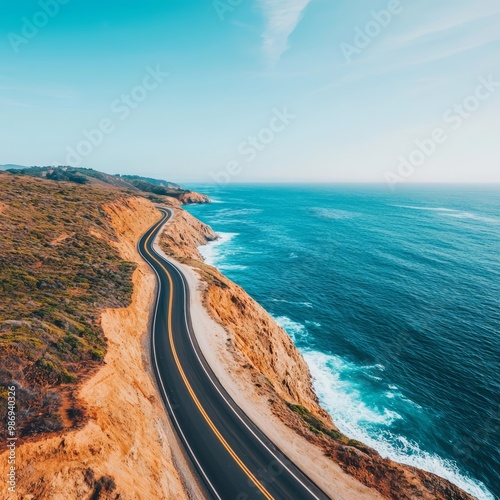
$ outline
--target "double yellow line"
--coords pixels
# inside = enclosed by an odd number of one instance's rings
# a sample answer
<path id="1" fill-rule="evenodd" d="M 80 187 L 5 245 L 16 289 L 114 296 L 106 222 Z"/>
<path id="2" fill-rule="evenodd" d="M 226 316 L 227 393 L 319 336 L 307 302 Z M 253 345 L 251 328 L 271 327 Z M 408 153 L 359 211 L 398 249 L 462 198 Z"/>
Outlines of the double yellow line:
<path id="1" fill-rule="evenodd" d="M 211 429 L 224 447 L 240 467 L 254 484 L 261 492 L 267 500 L 274 500 L 272 496 L 246 466 L 230 446 L 216 427 L 202 406 L 190 384 L 180 363 L 174 343 L 172 323 L 173 297 L 174 286 L 172 278 L 169 272 L 165 267 L 148 249 L 148 244 L 156 230 L 164 222 L 167 212 L 163 212 L 165 215 L 157 224 L 155 228 L 149 235 L 144 244 L 144 249 L 151 259 L 159 265 L 168 277 L 170 288 L 168 311 L 168 333 L 170 345 L 176 365 L 189 393 L 197 407 Z"/>

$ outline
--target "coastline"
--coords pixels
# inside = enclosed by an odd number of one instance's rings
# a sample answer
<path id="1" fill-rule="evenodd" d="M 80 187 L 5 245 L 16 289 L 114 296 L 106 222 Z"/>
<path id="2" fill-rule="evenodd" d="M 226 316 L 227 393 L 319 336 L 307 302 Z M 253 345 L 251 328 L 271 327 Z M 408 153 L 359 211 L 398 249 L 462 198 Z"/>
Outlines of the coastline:
<path id="1" fill-rule="evenodd" d="M 304 439 L 300 439 L 292 429 L 283 425 L 282 421 L 271 410 L 268 403 L 270 394 L 268 390 L 259 390 L 254 381 L 258 376 L 257 372 L 250 373 L 242 365 L 246 364 L 235 349 L 227 350 L 227 334 L 222 326 L 211 317 L 204 303 L 203 294 L 204 285 L 194 268 L 175 260 L 164 252 L 157 242 L 154 249 L 180 269 L 186 278 L 189 289 L 191 319 L 198 343 L 204 356 L 217 377 L 234 401 L 267 436 L 273 436 L 272 441 L 320 487 L 325 491 L 335 491 L 338 500 L 378 500 L 385 497 L 361 484 L 325 457 L 321 450 Z M 307 457 L 310 467 L 304 467 L 304 457 Z"/>
<path id="2" fill-rule="evenodd" d="M 328 414 L 321 408 L 313 389 L 307 366 L 296 348 L 282 351 L 283 357 L 291 356 L 292 364 L 297 362 L 302 370 L 295 370 L 293 377 L 300 387 L 294 394 L 293 381 L 283 381 L 289 390 L 284 391 L 266 376 L 279 368 L 272 357 L 268 357 L 268 366 L 259 365 L 254 353 L 239 330 L 246 330 L 251 342 L 255 343 L 255 323 L 271 321 L 274 335 L 283 343 L 290 341 L 288 336 L 261 307 L 242 290 L 214 268 L 204 264 L 198 247 L 215 239 L 215 233 L 207 226 L 184 211 L 177 210 L 173 221 L 166 225 L 156 249 L 181 269 L 189 282 L 192 320 L 199 344 L 208 362 L 234 400 L 268 437 L 326 491 L 335 491 L 338 498 L 408 498 L 414 495 L 428 499 L 469 499 L 474 498 L 447 481 L 433 474 L 383 458 L 374 450 L 339 433 Z M 308 419 L 312 413 L 326 426 L 319 431 L 311 428 Z M 238 307 L 243 307 L 248 317 L 243 323 L 238 323 Z M 223 289 L 229 289 L 234 295 L 228 305 Z M 290 411 L 302 407 L 303 402 L 308 413 Z M 178 234 L 182 234 L 180 245 L 176 243 Z M 302 396 L 306 401 L 296 402 Z M 310 392 L 312 397 L 303 396 Z"/>

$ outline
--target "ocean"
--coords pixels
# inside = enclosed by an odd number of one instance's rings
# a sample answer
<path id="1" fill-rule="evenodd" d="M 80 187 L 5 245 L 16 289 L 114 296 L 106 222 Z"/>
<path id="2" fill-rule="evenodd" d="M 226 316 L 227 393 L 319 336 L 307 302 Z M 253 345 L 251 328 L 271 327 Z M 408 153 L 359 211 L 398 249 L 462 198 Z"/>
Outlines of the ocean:
<path id="1" fill-rule="evenodd" d="M 226 187 L 191 186 L 213 198 L 214 204 L 187 207 L 191 213 L 214 228 L 222 238 L 201 249 L 206 260 L 248 291 L 290 335 L 308 363 L 320 401 L 343 433 L 370 445 L 386 457 L 430 471 L 451 481 L 481 500 L 500 498 L 500 413 L 499 409 L 500 315 L 500 186 L 407 186 L 393 192 L 381 185 L 288 185 L 230 185 Z"/>

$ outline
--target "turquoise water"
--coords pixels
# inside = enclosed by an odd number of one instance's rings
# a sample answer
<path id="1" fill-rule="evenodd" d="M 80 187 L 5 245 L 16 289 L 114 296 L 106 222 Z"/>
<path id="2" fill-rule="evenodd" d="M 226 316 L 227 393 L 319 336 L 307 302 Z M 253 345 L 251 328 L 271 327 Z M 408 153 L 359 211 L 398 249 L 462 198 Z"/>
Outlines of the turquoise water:
<path id="1" fill-rule="evenodd" d="M 383 455 L 445 477 L 482 500 L 500 496 L 499 384 L 500 288 L 500 187 L 413 187 L 394 193 L 381 186 L 233 186 L 225 187 L 195 186 L 216 201 L 210 205 L 189 207 L 189 211 L 215 229 L 222 239 L 201 249 L 207 260 L 244 288 L 275 317 L 293 339 L 309 364 L 319 398 L 343 432 L 376 448 Z"/>

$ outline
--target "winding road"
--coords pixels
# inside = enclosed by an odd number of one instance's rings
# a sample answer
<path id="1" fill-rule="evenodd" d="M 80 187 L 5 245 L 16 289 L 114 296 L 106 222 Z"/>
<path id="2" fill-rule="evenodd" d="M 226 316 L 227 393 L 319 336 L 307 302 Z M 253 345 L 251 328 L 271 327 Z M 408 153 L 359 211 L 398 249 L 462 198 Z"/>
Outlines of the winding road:
<path id="1" fill-rule="evenodd" d="M 166 222 L 174 215 L 172 210 L 161 208 L 162 217 L 140 240 L 138 246 L 139 252 L 156 273 L 158 281 L 156 304 L 153 319 L 151 348 L 153 368 L 164 403 L 178 435 L 205 487 L 207 496 L 222 500 L 231 499 L 238 500 L 261 499 L 291 500 L 324 499 L 330 498 L 295 466 L 257 427 L 240 409 L 223 388 L 205 360 L 196 340 L 190 318 L 189 303 L 189 292 L 186 280 L 178 268 L 158 254 L 154 248 L 154 242 Z"/>

